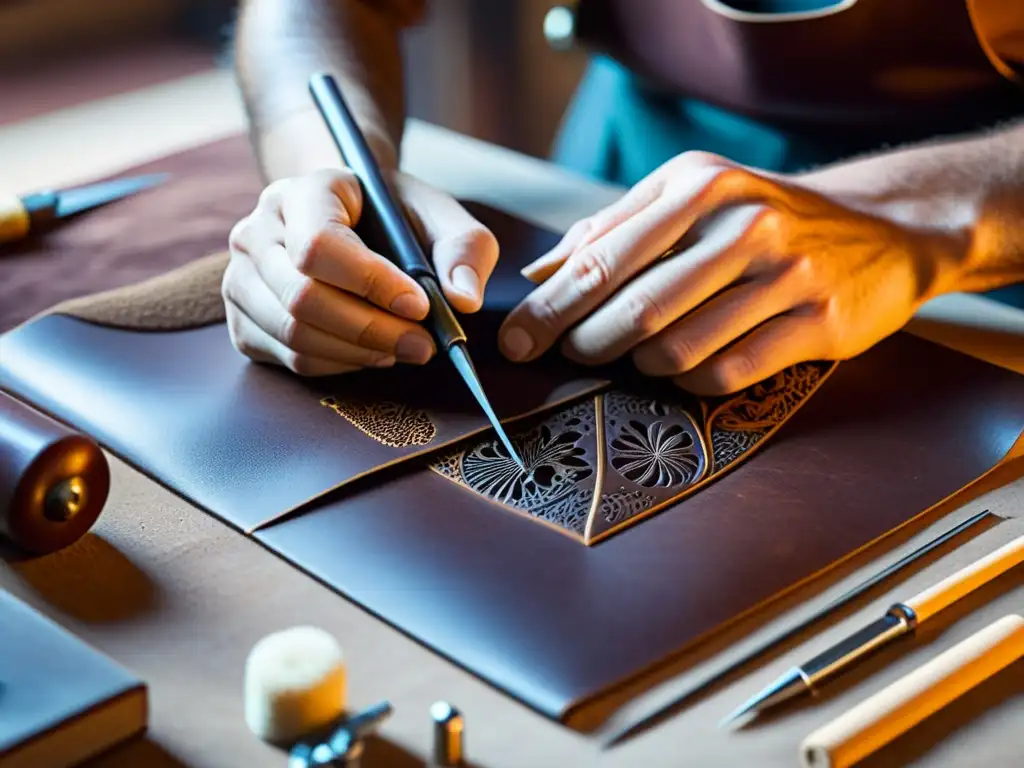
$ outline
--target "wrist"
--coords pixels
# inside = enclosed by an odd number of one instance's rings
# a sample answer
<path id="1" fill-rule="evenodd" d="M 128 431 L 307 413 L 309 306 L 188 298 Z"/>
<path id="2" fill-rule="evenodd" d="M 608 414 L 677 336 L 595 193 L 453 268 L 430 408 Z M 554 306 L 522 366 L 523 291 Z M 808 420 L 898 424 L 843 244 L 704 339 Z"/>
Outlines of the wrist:
<path id="1" fill-rule="evenodd" d="M 265 179 L 270 182 L 280 179 L 303 175 L 325 168 L 340 168 L 345 167 L 339 151 L 318 111 L 314 108 L 282 119 L 256 134 L 257 152 Z M 363 130 L 368 144 L 382 170 L 388 173 L 397 171 L 399 162 L 399 152 L 385 129 L 364 125 Z"/>

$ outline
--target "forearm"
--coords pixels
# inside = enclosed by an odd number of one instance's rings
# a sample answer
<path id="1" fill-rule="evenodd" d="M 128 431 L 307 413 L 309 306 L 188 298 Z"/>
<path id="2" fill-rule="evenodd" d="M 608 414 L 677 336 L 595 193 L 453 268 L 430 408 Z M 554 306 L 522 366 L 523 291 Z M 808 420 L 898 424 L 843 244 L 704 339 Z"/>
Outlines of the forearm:
<path id="1" fill-rule="evenodd" d="M 357 0 L 311 0 L 284 2 L 277 0 L 247 0 L 241 13 L 236 38 L 236 71 L 250 121 L 253 144 L 267 182 L 325 167 L 340 167 L 341 159 L 315 108 L 308 91 L 308 78 L 317 71 L 333 73 L 381 165 L 396 168 L 404 120 L 404 99 L 398 23 L 378 4 Z"/>
<path id="2" fill-rule="evenodd" d="M 935 230 L 957 236 L 963 246 L 951 256 L 946 279 L 940 282 L 940 292 L 962 291 L 980 292 L 1024 281 L 1024 123 L 1020 123 L 968 138 L 937 141 L 840 163 L 795 177 L 802 184 L 856 207 L 921 230 Z"/>

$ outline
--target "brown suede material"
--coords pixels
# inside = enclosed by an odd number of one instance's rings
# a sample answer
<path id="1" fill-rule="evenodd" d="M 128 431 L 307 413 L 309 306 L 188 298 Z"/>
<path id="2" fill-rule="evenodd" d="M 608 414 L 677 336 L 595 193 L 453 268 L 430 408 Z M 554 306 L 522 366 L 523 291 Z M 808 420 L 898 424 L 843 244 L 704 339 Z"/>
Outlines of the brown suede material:
<path id="1" fill-rule="evenodd" d="M 224 252 L 212 254 L 165 274 L 148 279 L 136 284 L 64 301 L 39 315 L 59 314 L 72 316 L 96 324 L 136 331 L 175 331 L 193 329 L 225 321 L 225 310 L 220 290 L 229 255 Z"/>
<path id="2" fill-rule="evenodd" d="M 219 284 L 226 260 L 222 254 L 203 261 L 204 256 L 226 252 L 231 227 L 254 208 L 262 185 L 246 137 L 236 136 L 151 162 L 120 175 L 166 172 L 172 177 L 161 186 L 60 223 L 55 229 L 0 250 L 0 334 L 42 313 L 62 312 L 95 322 L 126 328 L 170 330 L 201 326 L 223 319 Z M 188 264 L 180 275 L 165 274 Z M 129 286 L 124 295 L 110 292 Z M 69 302 L 89 296 L 89 300 Z"/>

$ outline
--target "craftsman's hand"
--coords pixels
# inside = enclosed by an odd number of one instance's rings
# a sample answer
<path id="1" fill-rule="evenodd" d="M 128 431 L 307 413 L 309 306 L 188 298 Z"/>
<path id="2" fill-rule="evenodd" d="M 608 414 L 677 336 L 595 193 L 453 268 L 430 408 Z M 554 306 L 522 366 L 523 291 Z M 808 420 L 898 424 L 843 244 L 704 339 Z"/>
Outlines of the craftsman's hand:
<path id="1" fill-rule="evenodd" d="M 572 227 L 558 246 L 523 272 L 539 286 L 505 319 L 500 338 L 501 349 L 511 360 L 533 360 L 561 339 L 562 354 L 581 363 L 602 364 L 630 353 L 637 368 L 646 375 L 671 377 L 679 385 L 698 394 L 732 393 L 800 361 L 844 359 L 856 355 L 902 327 L 925 300 L 950 287 L 950 267 L 964 249 L 964 235 L 953 228 L 914 229 L 860 201 L 826 197 L 792 179 L 756 173 L 709 154 L 685 153 L 666 163 L 614 204 Z M 676 246 L 685 235 L 692 242 Z"/>
<path id="2" fill-rule="evenodd" d="M 353 230 L 363 205 L 359 183 L 348 171 L 326 170 L 273 183 L 264 190 L 254 211 L 234 227 L 230 237 L 231 258 L 222 285 L 231 339 L 238 350 L 256 361 L 278 363 L 301 375 L 322 376 L 402 363 L 425 364 L 436 352 L 429 331 L 419 323 L 428 315 L 428 300 L 420 285 L 381 255 L 369 249 Z M 432 247 L 433 261 L 446 296 L 457 312 L 476 312 L 481 307 L 484 288 L 498 259 L 496 238 L 452 198 L 408 176 L 395 180 L 406 206 Z"/>

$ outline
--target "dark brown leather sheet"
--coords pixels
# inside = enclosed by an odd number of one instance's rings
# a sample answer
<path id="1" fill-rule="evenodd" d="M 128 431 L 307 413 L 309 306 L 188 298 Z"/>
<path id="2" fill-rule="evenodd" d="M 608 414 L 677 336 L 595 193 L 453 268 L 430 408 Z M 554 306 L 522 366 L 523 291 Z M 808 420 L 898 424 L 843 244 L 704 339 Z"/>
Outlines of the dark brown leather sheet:
<path id="1" fill-rule="evenodd" d="M 182 331 L 132 331 L 59 314 L 43 316 L 0 338 L 0 387 L 81 429 L 144 471 L 430 647 L 552 718 L 654 663 L 923 512 L 993 468 L 1024 428 L 1024 378 L 902 333 L 856 359 L 837 365 L 803 364 L 732 398 L 703 401 L 620 369 L 582 370 L 549 357 L 531 366 L 511 366 L 493 351 L 494 332 L 503 314 L 529 287 L 515 271 L 549 245 L 554 236 L 486 209 L 475 209 L 498 233 L 504 261 L 488 293 L 487 310 L 466 323 L 485 385 L 504 417 L 539 412 L 514 422 L 511 431 L 531 455 L 528 476 L 512 471 L 463 386 L 441 360 L 424 369 L 405 368 L 337 379 L 303 380 L 277 368 L 251 364 L 234 352 L 220 322 Z M 135 202 L 141 221 L 123 222 L 145 253 L 182 264 L 221 247 L 235 215 L 226 211 L 195 230 L 190 252 L 186 226 L 160 218 L 176 197 L 182 217 L 192 204 L 171 185 Z M 55 264 L 88 251 L 79 237 L 71 250 L 51 254 Z M 236 167 L 232 207 L 249 209 Z M 210 189 L 182 176 L 178 183 L 204 200 Z M 92 290 L 110 287 L 124 272 L 98 279 Z M 80 285 L 53 299 L 88 293 Z"/>
<path id="2" fill-rule="evenodd" d="M 254 534 L 257 538 L 316 577 L 485 679 L 552 717 L 564 717 L 570 709 L 671 654 L 903 524 L 984 473 L 1009 451 L 1024 424 L 1024 378 L 904 334 L 899 334 L 858 359 L 843 363 L 759 453 L 680 503 L 590 548 L 471 496 L 430 469 L 408 470 Z"/>
<path id="3" fill-rule="evenodd" d="M 239 362 L 221 325 L 174 333 L 130 332 L 50 314 L 3 337 L 0 386 L 83 430 L 199 505 L 244 529 L 276 510 L 278 519 L 252 535 L 353 601 L 552 718 L 666 657 L 728 621 L 901 525 L 987 472 L 1007 453 L 1024 426 L 1024 377 L 901 333 L 859 358 L 837 365 L 792 409 L 774 434 L 692 494 L 653 487 L 621 464 L 617 484 L 632 476 L 635 490 L 671 491 L 681 498 L 659 510 L 626 509 L 639 517 L 598 544 L 568 534 L 565 521 L 544 519 L 544 505 L 517 511 L 499 491 L 468 487 L 466 455 L 475 454 L 479 474 L 558 489 L 577 484 L 571 475 L 552 482 L 548 475 L 587 463 L 580 409 L 587 396 L 517 424 L 514 440 L 545 425 L 561 450 L 531 454 L 529 476 L 509 476 L 492 436 L 480 435 L 363 478 L 285 517 L 296 492 L 335 485 L 347 451 L 346 430 L 332 410 L 316 403 L 317 385 L 275 369 Z M 623 377 L 602 398 L 630 396 L 642 406 L 620 409 L 640 437 L 664 434 L 683 413 L 706 434 L 702 410 L 723 411 Z M 798 391 L 768 384 L 724 412 L 745 419 L 783 407 Z M 627 445 L 619 452 L 673 472 L 685 455 L 652 438 L 646 445 Z M 528 390 L 491 380 L 490 386 L 510 397 Z M 711 461 L 731 456 L 712 441 Z M 452 450 L 464 459 L 450 464 Z"/>

